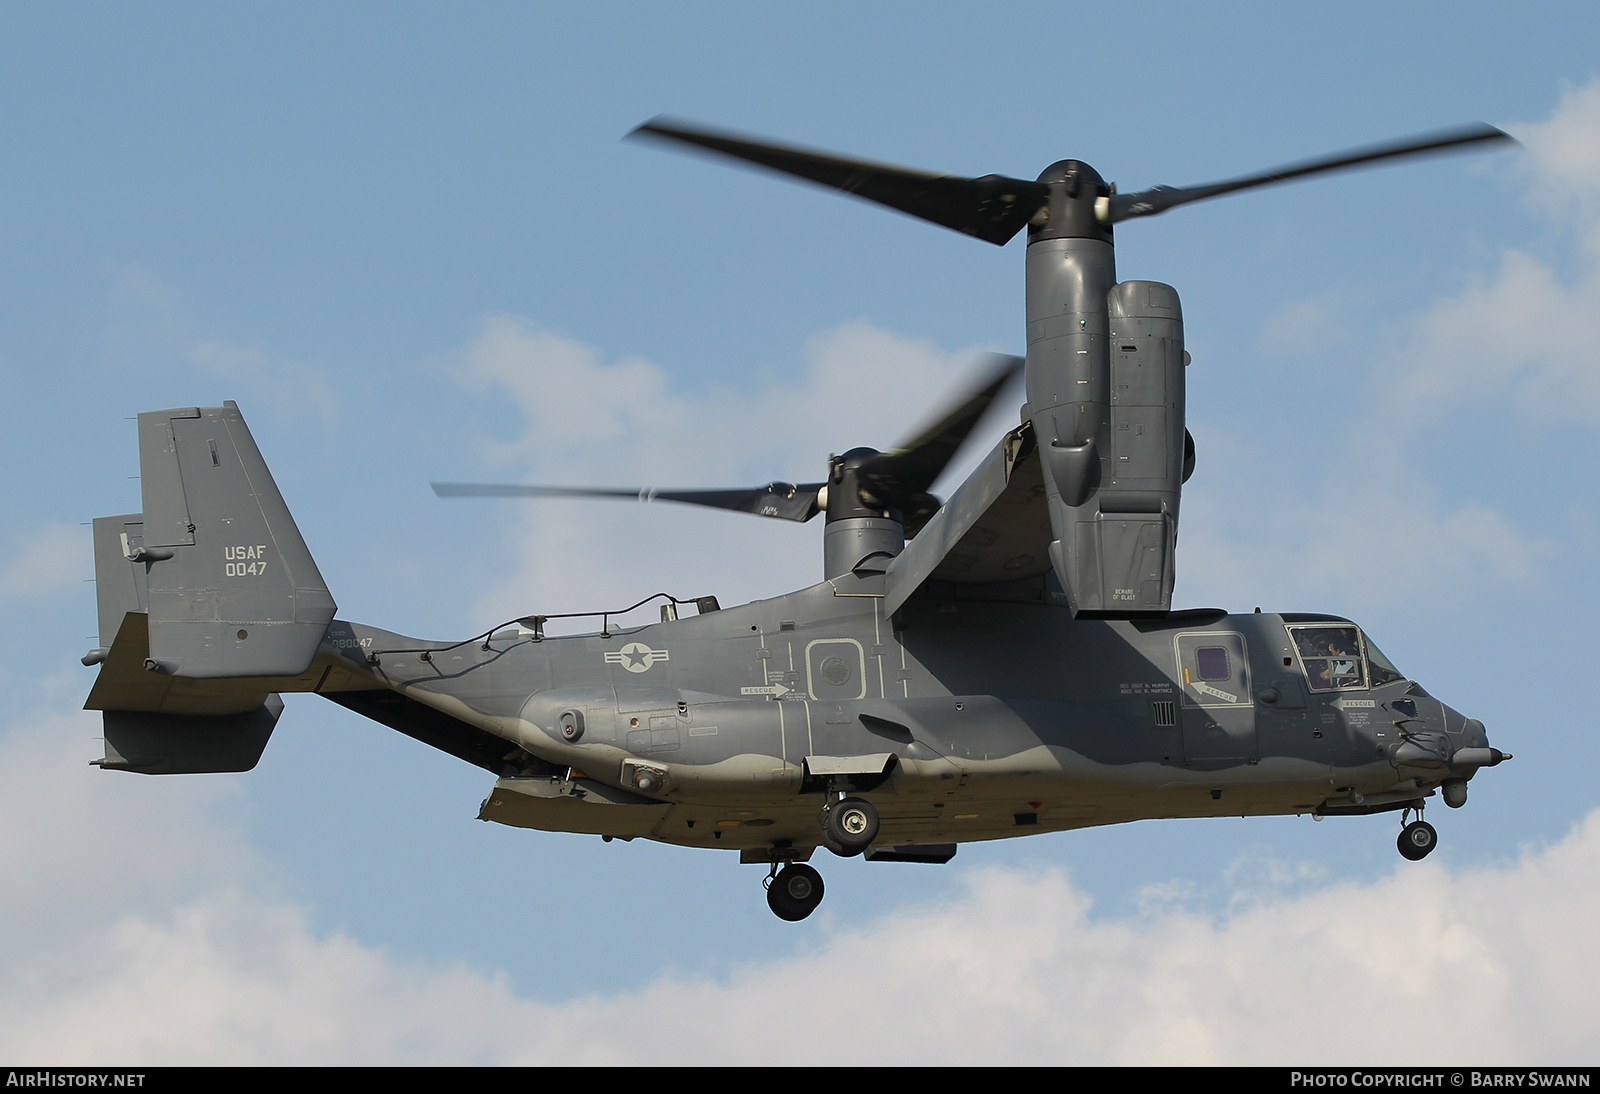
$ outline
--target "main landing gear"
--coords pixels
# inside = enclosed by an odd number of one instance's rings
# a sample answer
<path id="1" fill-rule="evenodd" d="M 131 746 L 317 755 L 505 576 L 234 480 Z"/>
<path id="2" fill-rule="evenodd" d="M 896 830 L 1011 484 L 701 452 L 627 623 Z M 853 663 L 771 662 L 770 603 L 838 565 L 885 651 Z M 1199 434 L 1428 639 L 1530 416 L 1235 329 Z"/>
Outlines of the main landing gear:
<path id="1" fill-rule="evenodd" d="M 1409 861 L 1419 861 L 1433 851 L 1437 844 L 1437 833 L 1433 826 L 1421 819 L 1418 809 L 1419 818 L 1404 826 L 1397 840 L 1397 846 L 1400 854 Z M 1409 810 L 1402 812 L 1403 823 Z"/>
<path id="2" fill-rule="evenodd" d="M 880 824 L 876 810 L 870 802 L 860 798 L 844 796 L 826 806 L 820 818 L 820 842 L 841 857 L 851 857 L 863 854 L 878 836 Z M 824 894 L 823 879 L 817 870 L 803 863 L 789 862 L 780 866 L 781 858 L 772 863 L 772 870 L 765 882 L 769 907 L 780 918 L 793 923 L 805 919 L 820 905 Z"/>
<path id="3" fill-rule="evenodd" d="M 860 798 L 845 797 L 825 808 L 821 821 L 824 845 L 843 858 L 863 854 L 879 834 L 879 820 L 876 811 L 870 802 Z"/>
<path id="4" fill-rule="evenodd" d="M 774 873 L 766 880 L 768 905 L 779 918 L 792 922 L 803 920 L 811 914 L 821 902 L 824 894 L 824 883 L 818 871 L 803 863 L 790 863 L 779 870 L 774 862 Z"/>

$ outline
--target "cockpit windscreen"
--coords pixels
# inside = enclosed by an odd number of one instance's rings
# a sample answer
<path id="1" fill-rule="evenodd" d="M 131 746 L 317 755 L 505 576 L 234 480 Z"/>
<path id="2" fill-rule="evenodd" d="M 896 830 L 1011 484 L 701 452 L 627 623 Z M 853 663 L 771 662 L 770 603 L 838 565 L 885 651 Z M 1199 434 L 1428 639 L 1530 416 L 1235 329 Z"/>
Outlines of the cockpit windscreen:
<path id="1" fill-rule="evenodd" d="M 1355 625 L 1320 625 L 1290 628 L 1312 692 L 1374 687 L 1404 679 L 1375 645 L 1365 641 Z"/>

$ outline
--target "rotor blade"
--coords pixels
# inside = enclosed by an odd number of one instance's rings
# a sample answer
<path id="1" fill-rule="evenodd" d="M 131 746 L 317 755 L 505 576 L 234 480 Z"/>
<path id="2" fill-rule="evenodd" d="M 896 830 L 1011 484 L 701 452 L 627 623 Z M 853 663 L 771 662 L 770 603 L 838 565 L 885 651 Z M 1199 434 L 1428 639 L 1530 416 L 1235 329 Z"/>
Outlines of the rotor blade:
<path id="1" fill-rule="evenodd" d="M 1492 142 L 1518 143 L 1508 134 L 1483 122 L 1462 127 L 1355 150 L 1232 180 L 1186 188 L 1158 186 L 1142 192 L 1112 195 L 1106 223 L 1116 223 L 1130 218 L 1155 215 L 1175 206 L 1255 187 L 1283 182 L 1315 174 L 1343 170 L 1387 160 L 1452 151 L 1469 151 L 1469 146 Z"/>
<path id="2" fill-rule="evenodd" d="M 606 488 L 437 482 L 430 484 L 437 496 L 447 497 L 542 498 L 560 497 L 629 498 L 643 502 L 666 501 L 697 505 L 801 522 L 807 521 L 819 511 L 817 497 L 823 483 L 795 484 L 776 482 L 750 489 L 709 489 L 665 490 L 654 488 Z"/>
<path id="3" fill-rule="evenodd" d="M 863 483 L 881 500 L 888 503 L 925 494 L 943 471 L 1004 385 L 1019 373 L 1024 363 L 1024 358 L 1008 355 L 992 355 L 978 384 L 972 387 L 941 416 L 932 422 L 901 447 L 878 454 L 863 464 L 858 473 Z"/>
<path id="4" fill-rule="evenodd" d="M 638 127 L 628 135 L 670 140 L 694 146 L 857 195 L 942 226 L 1000 245 L 1010 240 L 1048 200 L 1048 189 L 1044 184 L 991 174 L 977 178 L 949 176 L 832 155 L 807 149 L 752 140 L 739 135 L 697 127 L 656 118 Z"/>

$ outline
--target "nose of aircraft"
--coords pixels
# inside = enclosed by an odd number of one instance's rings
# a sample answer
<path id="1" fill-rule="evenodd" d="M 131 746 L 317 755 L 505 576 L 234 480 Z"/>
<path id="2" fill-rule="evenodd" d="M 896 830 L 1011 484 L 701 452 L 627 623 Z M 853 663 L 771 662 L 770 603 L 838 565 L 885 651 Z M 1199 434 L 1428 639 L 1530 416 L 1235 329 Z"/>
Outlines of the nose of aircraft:
<path id="1" fill-rule="evenodd" d="M 1448 726 L 1461 725 L 1457 743 L 1450 757 L 1449 767 L 1451 776 L 1441 784 L 1440 791 L 1447 805 L 1457 808 L 1466 803 L 1467 783 L 1480 768 L 1495 766 L 1512 756 L 1488 745 L 1486 730 L 1481 721 L 1463 717 L 1449 707 L 1443 707 Z"/>
<path id="2" fill-rule="evenodd" d="M 1468 769 L 1465 774 L 1481 767 L 1491 767 L 1512 758 L 1511 754 L 1489 746 L 1486 731 L 1482 722 L 1475 719 L 1462 719 L 1460 742 L 1451 756 L 1451 767 L 1461 769 Z M 1454 711 L 1445 706 L 1446 717 L 1450 719 L 1462 718 Z"/>
<path id="3" fill-rule="evenodd" d="M 1490 747 L 1485 726 L 1480 720 L 1466 717 L 1447 705 L 1439 704 L 1442 717 L 1442 727 L 1454 737 L 1451 759 L 1451 767 L 1474 769 L 1478 767 L 1492 766 L 1511 758 L 1511 754 Z"/>
<path id="4" fill-rule="evenodd" d="M 1485 726 L 1481 721 L 1466 717 L 1447 705 L 1442 705 L 1443 712 L 1447 728 L 1459 727 L 1460 745 L 1464 747 L 1485 747 L 1488 743 Z"/>
<path id="5" fill-rule="evenodd" d="M 1415 768 L 1449 768 L 1455 779 L 1469 779 L 1478 768 L 1494 766 L 1512 756 L 1489 746 L 1485 727 L 1481 721 L 1468 718 L 1438 700 L 1417 698 L 1391 704 L 1394 713 L 1401 716 L 1395 723 L 1401 731 L 1401 741 L 1394 747 L 1392 758 L 1396 763 Z"/>

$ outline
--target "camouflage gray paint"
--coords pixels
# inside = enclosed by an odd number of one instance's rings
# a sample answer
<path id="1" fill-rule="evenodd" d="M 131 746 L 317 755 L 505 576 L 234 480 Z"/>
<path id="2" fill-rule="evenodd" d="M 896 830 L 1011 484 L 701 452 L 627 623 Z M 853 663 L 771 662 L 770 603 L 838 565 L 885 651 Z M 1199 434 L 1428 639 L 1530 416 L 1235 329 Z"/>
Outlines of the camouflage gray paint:
<path id="1" fill-rule="evenodd" d="M 831 185 L 999 244 L 1028 227 L 1025 413 L 944 505 L 926 493 L 1016 364 L 1006 364 L 912 443 L 887 453 L 857 448 L 831 459 L 827 483 L 640 493 L 800 522 L 825 512 L 823 584 L 728 610 L 703 597 L 698 616 L 678 619 L 673 601 L 657 625 L 548 638 L 537 615 L 462 643 L 424 642 L 342 619 L 235 405 L 139 415 L 143 512 L 94 521 L 101 643 L 83 661 L 102 666 L 86 705 L 105 712 L 106 768 L 151 773 L 249 770 L 262 754 L 289 692 L 314 692 L 481 767 L 497 778 L 479 816 L 513 826 L 738 850 L 745 861 L 772 863 L 768 901 L 781 918 L 803 919 L 822 898 L 822 878 L 802 863 L 817 847 L 888 860 L 946 862 L 958 843 L 1159 817 L 1417 811 L 1433 793 L 1460 807 L 1476 770 L 1503 760 L 1482 729 L 1403 678 L 1351 622 L 1331 617 L 1170 611 L 1180 491 L 1194 464 L 1185 422 L 1183 323 L 1177 292 L 1156 282 L 1116 282 L 1112 224 L 1221 193 L 1391 158 L 1508 138 L 1483 125 L 1203 187 L 1119 195 L 1087 164 L 1062 160 L 1035 180 L 942 177 L 651 122 L 643 130 Z M 461 494 L 619 494 L 615 489 L 464 486 Z M 1429 853 L 1436 833 L 1420 819 L 1404 828 L 1397 846 L 1408 859 Z"/>
<path id="2" fill-rule="evenodd" d="M 1329 618 L 1185 611 L 1156 619 L 1075 619 L 1050 572 L 1016 581 L 958 585 L 930 579 L 885 611 L 897 568 L 949 543 L 931 535 L 891 561 L 871 554 L 858 569 L 786 596 L 637 628 L 546 638 L 533 618 L 467 643 L 425 642 L 335 619 L 291 674 L 249 676 L 174 669 L 151 655 L 145 592 L 161 566 L 176 588 L 220 586 L 206 601 L 213 629 L 238 635 L 295 612 L 292 598 L 246 596 L 262 579 L 247 567 L 221 572 L 204 556 L 141 557 L 120 538 L 138 520 L 122 515 L 96 526 L 103 624 L 118 623 L 87 706 L 107 711 L 107 767 L 149 771 L 238 770 L 254 765 L 280 709 L 277 692 L 316 692 L 470 760 L 499 777 L 481 816 L 511 825 L 736 849 L 761 862 L 804 857 L 823 842 L 816 817 L 839 791 L 867 795 L 881 814 L 880 846 L 912 848 L 1159 817 L 1370 811 L 1408 805 L 1496 760 L 1479 725 L 1455 713 L 1375 660 L 1354 627 Z M 207 524 L 235 527 L 251 509 L 282 507 L 274 486 L 240 477 L 223 521 L 194 506 L 194 550 L 223 554 Z M 209 455 L 211 429 L 249 435 L 233 407 L 183 417 L 141 416 L 141 429 L 196 423 L 178 442 Z M 1330 683 L 1324 656 L 1313 683 L 1293 629 L 1315 626 L 1350 643 L 1343 676 Z M 305 548 L 291 522 L 278 524 L 262 556 L 268 572 Z"/>
<path id="3" fill-rule="evenodd" d="M 344 664 L 421 704 L 514 743 L 483 818 L 528 827 L 644 837 L 691 846 L 736 848 L 759 860 L 819 845 L 817 818 L 836 779 L 874 802 L 882 819 L 881 843 L 898 846 L 959 843 L 1147 818 L 1363 811 L 1416 801 L 1447 780 L 1468 780 L 1479 764 L 1450 765 L 1453 751 L 1488 746 L 1482 729 L 1404 680 L 1361 686 L 1311 692 L 1285 616 L 1182 613 L 1159 622 L 1076 620 L 1039 580 L 1037 601 L 918 597 L 895 619 L 881 614 L 881 577 L 850 577 L 775 599 L 643 628 L 542 640 L 515 630 L 449 650 L 352 625 L 346 633 L 366 654 Z M 1221 651 L 1226 663 L 1204 683 L 1198 658 L 1207 650 Z M 1410 755 L 1405 749 L 1418 738 L 1439 740 L 1438 755 Z M 641 775 L 657 781 L 643 794 Z"/>

